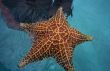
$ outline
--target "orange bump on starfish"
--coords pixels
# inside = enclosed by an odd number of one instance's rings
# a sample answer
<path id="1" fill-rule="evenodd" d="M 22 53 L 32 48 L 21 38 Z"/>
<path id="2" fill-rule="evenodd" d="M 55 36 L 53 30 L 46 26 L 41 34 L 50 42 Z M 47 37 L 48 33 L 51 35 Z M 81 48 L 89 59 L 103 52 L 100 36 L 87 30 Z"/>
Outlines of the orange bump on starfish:
<path id="1" fill-rule="evenodd" d="M 28 32 L 32 35 L 34 39 L 33 42 L 32 47 L 28 53 L 26 55 L 21 61 L 19 64 L 19 67 L 24 67 L 26 65 L 35 61 L 37 61 L 41 60 L 45 58 L 51 57 L 55 58 L 58 64 L 62 66 L 65 70 L 66 71 L 74 71 L 74 69 L 72 61 L 72 54 L 73 50 L 75 47 L 77 45 L 83 42 L 92 40 L 92 37 L 85 35 L 73 28 L 69 26 L 67 21 L 66 20 L 66 19 L 62 10 L 62 8 L 61 6 L 53 17 L 46 21 L 43 21 L 32 24 L 25 23 L 24 25 L 22 22 L 20 28 Z"/>

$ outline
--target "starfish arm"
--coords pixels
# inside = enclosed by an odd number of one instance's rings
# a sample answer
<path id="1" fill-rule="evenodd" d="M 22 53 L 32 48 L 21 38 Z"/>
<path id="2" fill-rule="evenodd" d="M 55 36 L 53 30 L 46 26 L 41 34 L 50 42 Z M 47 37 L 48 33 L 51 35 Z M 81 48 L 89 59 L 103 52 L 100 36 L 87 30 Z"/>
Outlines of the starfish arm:
<path id="1" fill-rule="evenodd" d="M 71 28 L 70 31 L 69 36 L 70 34 L 70 38 L 73 42 L 71 43 L 75 44 L 79 44 L 83 42 L 92 40 L 92 37 L 84 34 L 73 28 Z"/>
<path id="2" fill-rule="evenodd" d="M 59 49 L 57 49 L 57 53 L 54 54 L 55 58 L 58 63 L 59 64 L 63 67 L 65 67 L 63 68 L 67 71 L 74 71 L 72 60 L 72 52 L 73 48 L 68 46 L 66 43 L 64 44 L 59 44 Z M 65 44 L 66 44 L 66 45 L 65 46 Z M 59 51 L 58 52 L 58 50 L 59 50 Z"/>
<path id="3" fill-rule="evenodd" d="M 43 39 L 45 40 L 39 41 L 34 42 L 32 48 L 30 50 L 23 59 L 23 61 L 22 59 L 18 66 L 20 67 L 20 68 L 25 66 L 26 65 L 35 61 L 38 61 L 48 57 L 51 55 L 50 50 L 50 45 L 53 43 L 47 39 Z"/>
<path id="4" fill-rule="evenodd" d="M 25 30 L 26 31 L 30 31 L 30 28 L 31 30 L 33 25 L 28 23 L 20 23 L 20 29 L 24 31 Z"/>
<path id="5" fill-rule="evenodd" d="M 48 22 L 44 21 L 40 21 L 42 22 L 30 23 L 20 23 L 20 29 L 25 30 L 30 32 L 41 31 L 46 30 L 47 29 L 46 25 L 47 27 L 46 23 Z"/>
<path id="6" fill-rule="evenodd" d="M 65 24 L 64 22 L 66 21 L 66 18 L 63 12 L 63 10 L 61 6 L 60 9 L 59 7 L 56 13 L 53 17 L 49 19 L 50 24 L 56 23 L 57 24 Z M 66 24 L 67 25 L 67 22 Z"/>
<path id="7" fill-rule="evenodd" d="M 59 17 L 59 18 L 63 17 L 66 19 L 65 15 L 64 17 L 63 9 L 61 6 L 59 9 L 58 7 L 57 13 L 56 11 L 55 17 Z"/>

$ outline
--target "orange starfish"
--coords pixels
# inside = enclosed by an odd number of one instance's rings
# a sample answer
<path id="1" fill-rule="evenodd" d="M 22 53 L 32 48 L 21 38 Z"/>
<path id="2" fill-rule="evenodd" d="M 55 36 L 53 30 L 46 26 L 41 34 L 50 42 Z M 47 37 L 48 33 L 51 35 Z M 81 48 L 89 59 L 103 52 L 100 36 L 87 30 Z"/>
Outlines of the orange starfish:
<path id="1" fill-rule="evenodd" d="M 60 65 L 67 71 L 74 71 L 74 69 L 72 65 L 73 65 L 72 62 L 72 52 L 76 45 L 85 41 L 88 41 L 93 39 L 89 36 L 85 35 L 78 31 L 73 28 L 71 28 L 68 24 L 64 15 L 61 6 L 53 17 L 46 21 L 43 21 L 32 24 L 27 24 L 29 23 L 25 24 L 21 23 L 21 26 L 20 26 L 23 30 L 28 31 L 32 36 L 33 34 L 34 39 L 32 47 L 29 52 L 20 63 L 19 66 L 20 67 L 24 67 L 26 65 L 35 61 L 41 60 L 45 58 L 51 57 L 55 58 L 59 65 Z"/>

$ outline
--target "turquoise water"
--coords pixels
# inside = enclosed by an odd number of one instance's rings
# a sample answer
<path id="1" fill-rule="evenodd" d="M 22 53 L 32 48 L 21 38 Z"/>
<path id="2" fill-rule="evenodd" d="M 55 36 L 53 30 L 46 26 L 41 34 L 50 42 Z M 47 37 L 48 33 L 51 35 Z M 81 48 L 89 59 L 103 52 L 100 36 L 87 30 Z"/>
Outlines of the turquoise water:
<path id="1" fill-rule="evenodd" d="M 89 35 L 93 36 L 94 40 L 90 42 L 86 42 L 77 46 L 74 52 L 74 56 L 73 61 L 75 68 L 76 71 L 110 71 L 110 36 L 109 38 L 110 32 L 110 1 L 108 0 L 74 0 L 74 6 L 73 17 L 69 17 L 68 20 L 71 26 L 74 27 L 84 33 Z M 27 65 L 25 68 L 21 69 L 18 68 L 17 65 L 18 64 L 20 60 L 31 47 L 31 40 L 28 35 L 24 32 L 11 29 L 10 29 L 6 26 L 6 22 L 3 19 L 1 15 L 0 16 L 0 71 L 64 71 L 64 69 L 56 63 L 54 59 L 49 58 L 42 61 L 37 62 Z"/>

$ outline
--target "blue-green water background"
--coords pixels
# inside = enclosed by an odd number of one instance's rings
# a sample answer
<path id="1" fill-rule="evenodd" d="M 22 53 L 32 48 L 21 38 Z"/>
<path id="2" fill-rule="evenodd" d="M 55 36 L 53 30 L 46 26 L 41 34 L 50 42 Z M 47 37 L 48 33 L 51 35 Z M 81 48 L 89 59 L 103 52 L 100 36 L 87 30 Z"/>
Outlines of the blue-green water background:
<path id="1" fill-rule="evenodd" d="M 110 0 L 74 0 L 74 9 L 73 13 L 74 17 L 69 17 L 69 19 L 68 20 L 72 27 L 74 27 L 84 33 L 89 35 L 93 36 L 94 40 L 90 42 L 86 42 L 77 46 L 74 52 L 74 56 L 73 61 L 75 68 L 76 71 L 110 71 Z M 28 65 L 22 69 L 19 69 L 17 66 L 20 60 L 26 53 L 31 47 L 31 42 L 29 36 L 24 32 L 11 29 L 10 29 L 6 26 L 6 22 L 5 22 L 0 13 L 0 71 L 64 71 L 64 69 L 56 63 L 54 59 L 49 58 L 42 61 L 36 62 Z"/>

